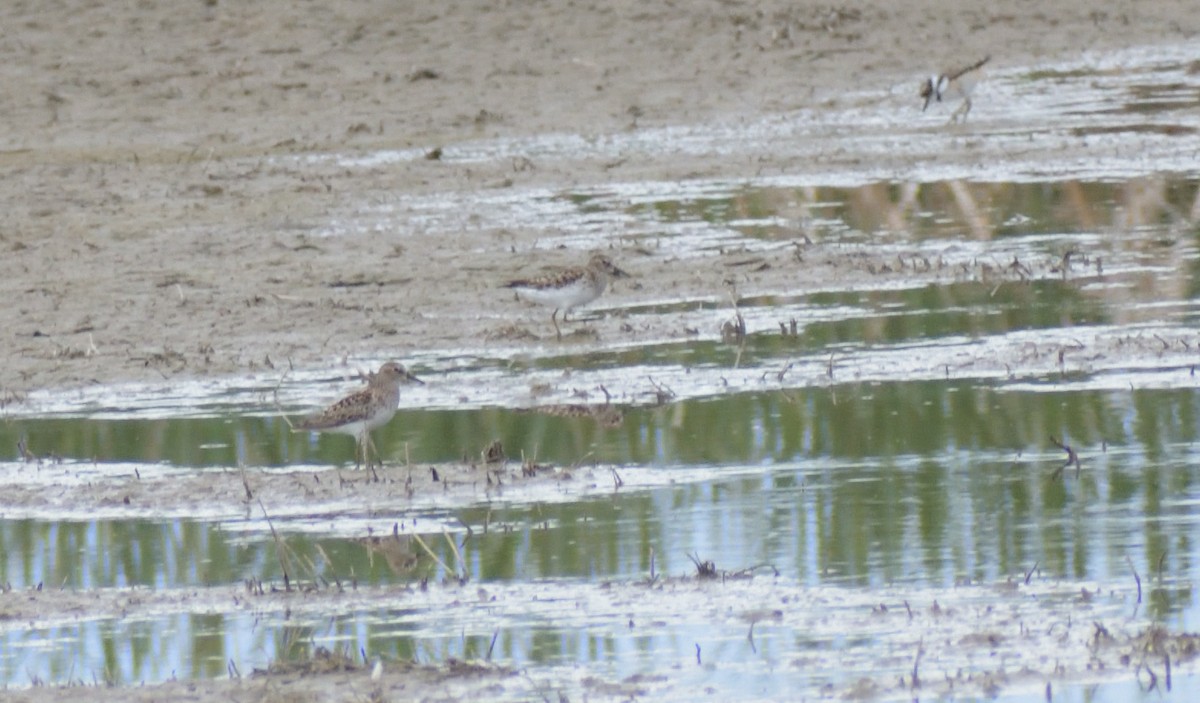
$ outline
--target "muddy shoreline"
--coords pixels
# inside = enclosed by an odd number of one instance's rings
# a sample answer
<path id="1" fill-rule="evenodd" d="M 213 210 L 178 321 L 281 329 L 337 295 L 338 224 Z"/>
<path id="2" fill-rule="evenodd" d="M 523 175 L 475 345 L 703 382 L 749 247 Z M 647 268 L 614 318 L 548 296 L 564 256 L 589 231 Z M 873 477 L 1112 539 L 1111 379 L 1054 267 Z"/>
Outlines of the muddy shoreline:
<path id="1" fill-rule="evenodd" d="M 254 372 L 288 360 L 304 368 L 355 359 L 403 358 L 409 350 L 529 343 L 514 327 L 539 333 L 540 315 L 495 292 L 498 282 L 581 259 L 587 248 L 610 248 L 643 278 L 621 301 L 653 300 L 660 289 L 719 296 L 722 267 L 702 258 L 665 261 L 643 255 L 617 232 L 600 232 L 573 249 L 528 255 L 557 233 L 490 225 L 446 232 L 403 217 L 403 196 L 446 193 L 487 198 L 515 189 L 743 175 L 837 170 L 888 157 L 875 151 L 821 154 L 818 140 L 799 153 L 740 158 L 630 150 L 596 157 L 547 154 L 533 141 L 513 152 L 454 159 L 455 149 L 494 140 L 577 133 L 586 142 L 710 121 L 727 122 L 859 109 L 900 115 L 917 146 L 931 135 L 926 152 L 898 151 L 895 165 L 977 161 L 975 148 L 946 150 L 940 121 L 920 113 L 915 87 L 931 67 L 960 63 L 964 54 L 993 53 L 992 70 L 1193 36 L 1197 19 L 1184 2 L 1166 2 L 1133 11 L 1078 2 L 997 15 L 987 3 L 960 4 L 951 12 L 929 1 L 801 8 L 785 2 L 725 3 L 712 1 L 679 10 L 668 3 L 560 8 L 552 4 L 491 8 L 464 3 L 426 11 L 376 2 L 335 9 L 284 4 L 172 3 L 152 8 L 9 8 L 3 21 L 22 30 L 21 41 L 0 45 L 10 126 L 0 153 L 4 215 L 0 290 L 13 304 L 0 309 L 0 325 L 10 340 L 0 384 L 6 405 L 32 391 L 118 382 Z M 369 166 L 375 152 L 429 154 L 440 147 L 443 160 L 410 157 Z M 1003 115 L 999 105 L 980 104 L 971 115 L 982 125 Z M 1095 152 L 1081 141 L 1045 158 L 1059 160 Z M 369 210 L 392 201 L 402 209 L 379 224 Z M 865 274 L 851 269 L 828 274 L 842 278 Z"/>

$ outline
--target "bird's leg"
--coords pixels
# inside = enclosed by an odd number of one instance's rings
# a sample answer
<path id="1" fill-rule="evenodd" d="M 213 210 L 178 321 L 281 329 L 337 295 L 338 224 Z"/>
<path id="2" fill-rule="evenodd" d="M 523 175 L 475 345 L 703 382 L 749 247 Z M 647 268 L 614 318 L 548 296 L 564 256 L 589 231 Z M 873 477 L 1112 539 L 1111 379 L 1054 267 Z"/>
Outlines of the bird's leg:
<path id="1" fill-rule="evenodd" d="M 373 439 L 368 430 L 367 435 L 367 441 L 370 448 L 374 453 L 379 468 L 383 468 L 382 463 L 382 459 L 378 451 L 373 442 Z M 375 482 L 379 482 L 379 478 L 378 474 L 368 458 L 367 467 L 370 471 Z"/>
<path id="2" fill-rule="evenodd" d="M 369 429 L 366 433 L 366 443 L 367 447 L 365 453 L 368 455 L 365 457 L 368 469 L 372 468 L 370 457 L 370 452 L 374 452 L 375 459 L 378 466 L 382 468 L 382 460 L 377 448 L 374 444 Z"/>
<path id="3" fill-rule="evenodd" d="M 951 114 L 950 121 L 952 123 L 957 122 L 961 119 L 964 123 L 969 112 L 970 112 L 972 105 L 970 98 L 966 98 L 955 111 Z"/>
<path id="4" fill-rule="evenodd" d="M 561 341 L 561 331 L 558 325 L 557 320 L 558 309 L 555 309 L 552 315 L 552 323 L 556 331 L 557 338 Z M 565 320 L 565 314 L 564 316 L 564 322 Z"/>

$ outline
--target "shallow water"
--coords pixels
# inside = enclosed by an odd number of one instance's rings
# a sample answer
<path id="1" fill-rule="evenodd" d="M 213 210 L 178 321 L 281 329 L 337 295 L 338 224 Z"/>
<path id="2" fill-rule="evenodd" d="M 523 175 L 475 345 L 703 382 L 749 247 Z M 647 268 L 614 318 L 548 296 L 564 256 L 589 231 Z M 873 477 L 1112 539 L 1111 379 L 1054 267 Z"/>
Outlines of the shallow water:
<path id="1" fill-rule="evenodd" d="M 825 184 L 775 175 L 742 182 L 626 183 L 583 191 L 509 191 L 474 200 L 408 199 L 361 213 L 355 229 L 405 217 L 429 233 L 460 226 L 553 227 L 563 233 L 547 246 L 587 247 L 606 227 L 668 259 L 736 253 L 752 268 L 792 251 L 798 272 L 825 259 L 860 257 L 867 274 L 796 293 L 783 275 L 776 286 L 694 299 L 669 295 L 626 307 L 601 300 L 594 308 L 629 321 L 670 316 L 686 336 L 640 339 L 578 354 L 569 343 L 522 350 L 430 350 L 409 360 L 429 384 L 405 393 L 396 419 L 374 437 L 389 465 L 475 460 L 488 442 L 500 440 L 514 465 L 524 457 L 564 466 L 601 464 L 646 478 L 639 489 L 596 488 L 583 497 L 564 490 L 446 506 L 382 505 L 277 511 L 270 524 L 253 508 L 186 515 L 168 506 L 106 506 L 102 519 L 88 510 L 5 505 L 0 525 L 0 603 L 31 589 L 191 588 L 283 579 L 272 529 L 280 531 L 312 580 L 393 589 L 394 600 L 222 609 L 221 604 L 166 605 L 132 621 L 110 612 L 28 624 L 0 620 L 0 682 L 141 681 L 216 676 L 304 653 L 313 643 L 401 659 L 489 658 L 577 677 L 576 666 L 619 679 L 690 661 L 701 641 L 714 658 L 674 677 L 669 700 L 690 687 L 771 698 L 844 689 L 864 675 L 900 676 L 912 665 L 912 634 L 871 609 L 909 602 L 990 613 L 996 586 L 1026 580 L 1033 597 L 1004 597 L 1013 619 L 973 621 L 951 631 L 954 638 L 1039 620 L 1088 589 L 1087 619 L 1196 630 L 1200 480 L 1195 381 L 1200 177 L 1194 170 L 1161 171 L 1133 158 L 1117 167 L 1037 180 L 985 169 L 982 176 L 946 175 L 930 164 L 926 177 L 903 179 L 836 175 Z M 347 385 L 343 378 L 318 370 L 167 385 L 84 389 L 67 397 L 42 392 L 6 409 L 0 446 L 24 445 L 41 462 L 0 462 L 0 481 L 9 486 L 90 485 L 136 474 L 328 467 L 353 463 L 353 440 L 291 432 L 282 416 L 310 410 Z M 1183 65 L 1167 61 L 1120 85 L 1130 98 L 1117 109 L 1100 109 L 1095 94 L 1119 77 L 1064 71 L 1002 79 L 999 91 L 1027 90 L 1026 110 L 1072 117 L 1062 128 L 1112 140 L 1156 126 L 1164 139 L 1187 131 L 1174 86 Z M 675 581 L 665 597 L 640 582 L 691 575 L 708 560 L 725 573 L 753 569 L 755 579 L 701 598 L 696 581 Z M 1140 691 L 1126 679 L 1102 685 L 1063 682 L 1062 699 L 1121 700 Z M 725 149 L 727 134 L 678 133 L 678 149 Z M 717 331 L 734 313 L 731 298 L 746 323 L 746 337 L 723 341 Z M 451 564 L 462 566 L 468 585 L 411 589 L 425 578 L 439 585 Z M 1043 699 L 1040 681 L 1012 685 L 1012 696 Z M 496 157 L 482 148 L 446 153 L 446 160 Z M 602 416 L 571 416 L 564 407 L 606 405 Z M 621 147 L 545 142 L 541 151 Z M 1066 466 L 1058 440 L 1078 451 L 1079 466 Z M 1056 652 L 1049 638 L 1028 645 L 1034 655 Z M 968 653 L 943 669 L 982 666 Z M 429 558 L 410 536 L 421 535 L 443 565 Z M 1197 680 L 1181 673 L 1176 686 L 1195 691 Z M 396 544 L 366 546 L 397 530 Z"/>

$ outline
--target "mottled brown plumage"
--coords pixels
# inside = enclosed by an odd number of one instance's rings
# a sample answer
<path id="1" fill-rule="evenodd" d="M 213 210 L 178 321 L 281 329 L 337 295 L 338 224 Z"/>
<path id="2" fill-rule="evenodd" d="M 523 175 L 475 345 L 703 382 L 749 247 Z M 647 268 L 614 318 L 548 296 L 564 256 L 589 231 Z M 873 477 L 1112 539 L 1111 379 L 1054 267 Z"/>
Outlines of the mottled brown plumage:
<path id="1" fill-rule="evenodd" d="M 408 383 L 423 383 L 397 362 L 390 361 L 382 365 L 380 370 L 369 375 L 366 387 L 348 395 L 318 413 L 305 417 L 295 423 L 294 429 L 348 434 L 355 437 L 365 457 L 370 439 L 370 431 L 389 422 L 395 414 L 398 405 L 400 385 Z"/>
<path id="2" fill-rule="evenodd" d="M 589 419 L 594 421 L 600 426 L 606 428 L 614 428 L 623 425 L 624 414 L 618 407 L 606 404 L 565 404 L 533 407 L 532 412 L 560 417 Z"/>
<path id="3" fill-rule="evenodd" d="M 627 274 L 615 266 L 607 256 L 597 253 L 591 256 L 586 266 L 566 268 L 534 278 L 509 281 L 505 286 L 516 291 L 518 296 L 528 301 L 553 307 L 552 320 L 557 336 L 561 339 L 561 331 L 557 322 L 557 315 L 561 309 L 564 322 L 573 308 L 590 303 L 601 295 L 607 288 L 610 278 L 623 277 Z"/>

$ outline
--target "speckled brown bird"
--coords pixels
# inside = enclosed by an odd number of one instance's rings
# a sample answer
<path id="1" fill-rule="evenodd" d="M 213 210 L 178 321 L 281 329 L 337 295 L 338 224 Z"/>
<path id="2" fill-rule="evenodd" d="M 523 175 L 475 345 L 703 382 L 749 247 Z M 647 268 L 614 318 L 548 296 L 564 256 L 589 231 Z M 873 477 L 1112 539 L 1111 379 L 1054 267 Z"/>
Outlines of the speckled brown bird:
<path id="1" fill-rule="evenodd" d="M 397 410 L 401 385 L 411 383 L 424 384 L 400 363 L 389 361 L 381 366 L 379 371 L 369 375 L 366 387 L 348 395 L 321 411 L 300 420 L 294 424 L 294 430 L 343 433 L 354 436 L 369 467 L 368 445 L 372 445 L 370 431 L 389 422 Z M 356 452 L 356 467 L 361 466 Z"/>
<path id="2" fill-rule="evenodd" d="M 519 297 L 528 301 L 553 307 L 552 320 L 557 335 L 561 340 L 561 332 L 557 320 L 558 313 L 562 310 L 564 323 L 572 309 L 591 302 L 604 293 L 611 278 L 626 277 L 626 273 L 615 266 L 607 256 L 597 253 L 591 256 L 586 266 L 565 268 L 539 277 L 509 281 L 505 286 L 514 290 Z"/>

